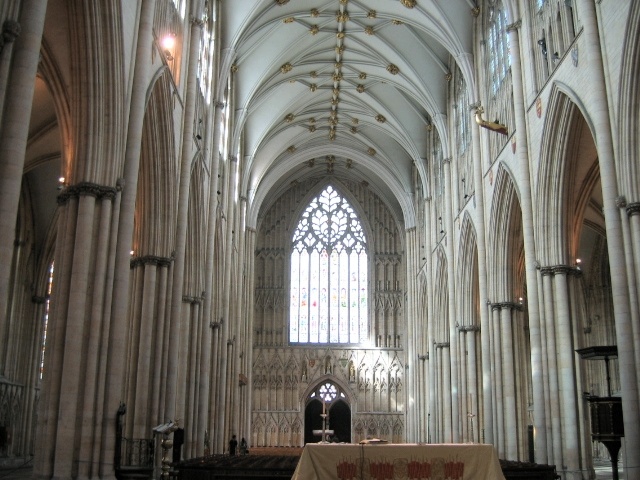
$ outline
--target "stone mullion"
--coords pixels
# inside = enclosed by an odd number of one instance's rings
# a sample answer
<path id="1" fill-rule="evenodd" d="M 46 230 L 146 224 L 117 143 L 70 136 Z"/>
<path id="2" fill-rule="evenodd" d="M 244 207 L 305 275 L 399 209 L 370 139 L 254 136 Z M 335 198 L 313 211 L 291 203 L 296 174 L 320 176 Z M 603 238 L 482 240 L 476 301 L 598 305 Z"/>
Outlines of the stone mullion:
<path id="1" fill-rule="evenodd" d="M 519 20 L 507 27 L 511 47 L 512 63 L 511 69 L 513 82 L 514 117 L 516 130 L 515 134 L 517 149 L 518 167 L 518 185 L 521 192 L 520 196 L 525 262 L 525 271 L 527 286 L 527 309 L 530 327 L 532 380 L 535 384 L 543 381 L 542 358 L 542 343 L 538 288 L 536 268 L 536 249 L 534 231 L 533 200 L 528 143 L 525 105 L 527 104 L 524 93 L 519 32 L 522 22 Z M 547 441 L 545 428 L 547 412 L 545 408 L 543 389 L 534 389 L 534 424 L 536 428 L 535 447 L 537 461 L 544 464 L 546 460 Z"/>
<path id="2" fill-rule="evenodd" d="M 502 352 L 502 346 L 501 317 L 500 319 L 501 309 L 499 304 L 491 304 L 492 322 L 491 321 L 493 336 L 492 348 L 494 367 L 494 410 L 495 414 L 494 418 L 495 432 L 494 444 L 501 458 L 505 458 L 506 451 L 505 444 L 504 409 L 503 380 L 503 374 L 502 369 L 503 365 Z"/>
<path id="3" fill-rule="evenodd" d="M 563 465 L 562 460 L 562 435 L 560 405 L 558 370 L 557 360 L 558 356 L 556 348 L 556 339 L 557 335 L 555 325 L 555 297 L 553 293 L 553 279 L 548 270 L 544 269 L 541 271 L 543 286 L 545 309 L 545 319 L 547 347 L 547 367 L 549 374 L 549 380 L 550 428 L 551 438 L 548 440 L 551 446 L 550 453 L 549 462 L 556 465 Z"/>
<path id="4" fill-rule="evenodd" d="M 14 251 L 14 238 L 22 181 L 37 69 L 40 58 L 40 52 L 47 4 L 46 0 L 23 0 L 20 18 L 20 35 L 16 40 L 13 54 L 10 77 L 7 84 L 4 99 L 4 110 L 0 110 L 2 125 L 0 132 L 0 265 L 4 266 L 0 270 L 0 329 L 4 329 L 8 320 L 6 316 L 9 299 L 11 269 L 5 267 L 11 264 Z M 0 359 L 4 357 L 6 345 L 0 341 Z"/>
<path id="5" fill-rule="evenodd" d="M 629 480 L 640 480 L 640 456 L 635 453 L 640 451 L 640 395 L 635 351 L 640 345 L 634 343 L 634 339 L 627 277 L 630 273 L 625 267 L 625 255 L 621 220 L 616 203 L 618 188 L 609 101 L 606 89 L 607 84 L 596 7 L 594 0 L 579 0 L 577 3 L 583 27 L 582 39 L 584 43 L 587 63 L 587 78 L 590 82 L 590 109 L 597 150 L 602 190 L 602 197 L 608 248 L 618 354 L 618 363 L 620 370 L 621 393 L 624 416 L 625 450 L 624 460 L 625 474 Z"/>

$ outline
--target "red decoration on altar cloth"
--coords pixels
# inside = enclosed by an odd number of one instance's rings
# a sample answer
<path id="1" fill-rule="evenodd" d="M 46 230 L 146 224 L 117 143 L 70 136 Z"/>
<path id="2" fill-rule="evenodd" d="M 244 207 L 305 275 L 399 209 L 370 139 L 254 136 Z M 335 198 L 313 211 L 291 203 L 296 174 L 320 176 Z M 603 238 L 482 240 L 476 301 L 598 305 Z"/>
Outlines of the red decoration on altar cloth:
<path id="1" fill-rule="evenodd" d="M 357 478 L 357 465 L 353 462 L 344 461 L 336 464 L 337 471 L 337 475 L 339 480 L 351 480 Z"/>
<path id="2" fill-rule="evenodd" d="M 370 474 L 372 479 L 377 480 L 394 480 L 394 467 L 392 463 L 382 461 L 384 462 L 371 462 L 370 467 Z"/>
<path id="3" fill-rule="evenodd" d="M 445 478 L 452 480 L 462 480 L 464 472 L 464 462 L 446 462 L 444 468 L 445 474 Z"/>
<path id="4" fill-rule="evenodd" d="M 414 480 L 431 479 L 431 467 L 430 463 L 426 462 L 410 461 L 407 466 L 407 472 L 409 480 Z"/>

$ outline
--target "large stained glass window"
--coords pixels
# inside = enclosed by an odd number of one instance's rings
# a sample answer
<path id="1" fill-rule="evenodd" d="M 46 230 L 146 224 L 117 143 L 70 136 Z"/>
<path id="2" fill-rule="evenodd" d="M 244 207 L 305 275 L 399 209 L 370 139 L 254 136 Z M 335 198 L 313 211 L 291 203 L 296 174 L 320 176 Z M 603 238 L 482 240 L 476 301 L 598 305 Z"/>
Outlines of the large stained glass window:
<path id="1" fill-rule="evenodd" d="M 291 343 L 317 343 L 354 344 L 364 342 L 368 336 L 367 244 L 361 224 L 351 205 L 331 186 L 327 186 L 322 193 L 313 199 L 303 213 L 293 235 L 291 260 L 290 310 L 289 339 Z"/>

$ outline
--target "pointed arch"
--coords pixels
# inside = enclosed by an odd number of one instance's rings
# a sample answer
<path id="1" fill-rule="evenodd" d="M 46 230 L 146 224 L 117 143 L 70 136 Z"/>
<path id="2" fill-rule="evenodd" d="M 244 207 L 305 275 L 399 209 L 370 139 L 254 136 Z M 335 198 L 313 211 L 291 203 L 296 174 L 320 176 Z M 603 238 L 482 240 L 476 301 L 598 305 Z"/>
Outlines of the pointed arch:
<path id="1" fill-rule="evenodd" d="M 153 86 L 147 106 L 143 127 L 141 156 L 134 233 L 134 249 L 139 255 L 151 254 L 169 257 L 174 247 L 175 229 L 174 219 L 177 213 L 177 205 L 179 165 L 176 153 L 173 116 L 170 107 L 173 103 L 172 98 L 172 81 L 168 70 L 164 70 Z"/>
<path id="2" fill-rule="evenodd" d="M 597 224 L 604 230 L 604 218 L 601 211 L 602 206 L 599 167 L 592 126 L 576 96 L 559 84 L 554 84 L 549 100 L 548 113 L 544 128 L 536 195 L 540 205 L 536 212 L 536 243 L 540 245 L 540 262 L 549 265 L 572 264 L 579 246 L 584 216 L 590 204 L 599 203 L 600 207 L 592 208 L 593 214 L 592 223 Z"/>
<path id="3" fill-rule="evenodd" d="M 458 256 L 457 281 L 457 286 L 456 291 L 466 293 L 461 295 L 462 303 L 459 307 L 458 313 L 460 316 L 459 323 L 462 325 L 478 325 L 479 321 L 479 296 L 478 273 L 478 261 L 476 233 L 472 221 L 468 212 L 465 212 L 462 222 L 460 234 L 460 252 Z"/>
<path id="4" fill-rule="evenodd" d="M 293 343 L 336 343 L 359 344 L 368 338 L 368 315 L 369 303 L 368 286 L 369 266 L 367 238 L 362 223 L 351 204 L 332 184 L 327 184 L 320 193 L 307 202 L 303 212 L 297 218 L 297 223 L 291 239 L 289 341 Z"/>
<path id="5" fill-rule="evenodd" d="M 517 283 L 514 267 L 516 263 L 515 258 L 522 256 L 523 248 L 522 225 L 522 214 L 513 176 L 505 167 L 503 163 L 499 165 L 496 177 L 489 227 L 488 247 L 492 252 L 493 263 L 489 267 L 489 282 L 492 287 L 492 293 L 494 301 L 503 301 L 513 299 L 514 287 Z"/>
<path id="6" fill-rule="evenodd" d="M 618 117 L 618 128 L 614 130 L 614 138 L 617 129 L 620 146 L 618 177 L 620 184 L 620 191 L 629 201 L 636 202 L 640 200 L 640 184 L 637 180 L 640 176 L 640 162 L 636 159 L 640 158 L 640 145 L 638 141 L 640 137 L 640 117 L 637 112 L 640 101 L 640 2 L 632 2 L 627 25 L 626 33 L 623 38 L 625 43 L 622 49 L 623 54 L 620 78 L 620 113 Z"/>

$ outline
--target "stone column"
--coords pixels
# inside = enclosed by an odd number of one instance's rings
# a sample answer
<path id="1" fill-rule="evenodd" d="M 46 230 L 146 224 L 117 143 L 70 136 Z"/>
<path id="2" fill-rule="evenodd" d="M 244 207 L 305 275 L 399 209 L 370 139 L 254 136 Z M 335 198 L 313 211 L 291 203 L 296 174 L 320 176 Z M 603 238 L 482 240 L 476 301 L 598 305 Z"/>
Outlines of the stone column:
<path id="1" fill-rule="evenodd" d="M 199 399 L 199 411 L 204 415 L 208 411 L 211 398 L 210 370 L 211 358 L 211 352 L 213 344 L 211 323 L 215 321 L 216 313 L 212 305 L 215 282 L 217 278 L 216 271 L 214 267 L 216 242 L 216 232 L 219 197 L 218 193 L 219 152 L 221 132 L 220 124 L 224 106 L 223 102 L 214 102 L 213 138 L 211 152 L 211 164 L 210 169 L 211 173 L 208 210 L 209 214 L 207 226 L 207 241 L 205 261 L 205 286 L 203 302 L 203 319 L 201 337 L 202 350 L 201 357 L 201 381 L 198 395 Z M 204 454 L 204 438 L 207 427 L 207 419 L 202 417 L 196 427 L 197 431 L 196 456 Z"/>
<path id="2" fill-rule="evenodd" d="M 482 173 L 482 164 L 481 147 L 479 127 L 472 122 L 471 129 L 473 160 L 473 170 L 475 190 L 474 194 L 476 207 L 475 214 L 477 229 L 476 236 L 478 261 L 478 282 L 480 305 L 479 313 L 480 321 L 482 384 L 482 417 L 478 414 L 478 428 L 484 432 L 481 437 L 485 443 L 493 444 L 495 439 L 494 430 L 493 380 L 491 369 L 491 349 L 490 345 L 491 327 L 491 314 L 485 303 L 488 297 L 487 290 L 487 262 L 485 224 L 484 181 Z M 481 104 L 477 103 L 469 106 L 472 111 Z M 479 98 L 478 91 L 474 91 L 475 99 Z"/>
<path id="3" fill-rule="evenodd" d="M 495 404 L 494 408 L 495 414 L 495 436 L 494 443 L 501 458 L 506 454 L 505 427 L 504 426 L 504 407 L 503 374 L 502 342 L 501 321 L 501 304 L 495 303 L 491 305 L 493 338 L 492 347 L 494 371 L 494 392 Z"/>
<path id="4" fill-rule="evenodd" d="M 197 77 L 198 56 L 202 25 L 201 14 L 203 5 L 201 0 L 196 3 L 196 7 L 190 22 L 190 35 L 187 61 L 184 108 L 182 127 L 182 148 L 180 156 L 180 176 L 177 215 L 175 254 L 172 300 L 170 318 L 169 353 L 178 351 L 180 335 L 180 325 L 183 313 L 183 304 L 182 300 L 184 285 L 185 255 L 189 207 L 189 199 L 191 179 L 191 168 L 193 153 L 193 127 L 196 110 L 196 96 L 198 92 Z M 178 362 L 174 361 L 168 363 L 165 412 L 166 418 L 175 420 L 175 415 L 178 407 L 176 403 L 178 382 L 177 374 Z"/>
<path id="5" fill-rule="evenodd" d="M 546 337 L 547 363 L 549 379 L 550 424 L 551 434 L 549 441 L 552 447 L 549 462 L 562 467 L 562 441 L 561 420 L 558 376 L 557 363 L 555 317 L 555 302 L 552 287 L 552 270 L 549 268 L 541 268 L 545 306 L 545 323 Z"/>
<path id="6" fill-rule="evenodd" d="M 20 21 L 20 36 L 15 43 L 10 76 L 7 86 L 4 107 L 4 112 L 0 111 L 1 118 L 0 139 L 0 266 L 0 311 L 0 336 L 8 323 L 7 314 L 10 276 L 14 245 L 14 238 L 24 165 L 32 103 L 47 5 L 47 0 L 23 0 Z M 6 345 L 0 341 L 0 358 L 4 358 Z"/>
<path id="7" fill-rule="evenodd" d="M 3 22 L 2 29 L 0 36 L 0 112 L 4 112 L 4 103 L 6 100 L 7 86 L 12 58 L 14 44 L 16 39 L 20 34 L 21 29 L 20 25 L 17 21 L 8 19 Z"/>
<path id="8" fill-rule="evenodd" d="M 451 383 L 450 389 L 451 405 L 451 437 L 449 441 L 456 443 L 460 443 L 459 390 L 458 367 L 458 354 L 456 319 L 456 307 L 455 270 L 454 251 L 453 247 L 454 241 L 454 235 L 452 205 L 452 200 L 453 194 L 451 182 L 451 158 L 443 159 L 443 166 L 445 181 L 445 209 L 444 216 L 448 239 L 446 243 L 447 261 L 447 289 L 449 293 L 448 304 L 449 338 L 450 346 L 449 350 Z"/>
<path id="9" fill-rule="evenodd" d="M 226 422 L 229 406 L 227 402 L 229 385 L 227 381 L 228 377 L 228 357 L 229 349 L 224 346 L 229 338 L 231 304 L 231 288 L 226 288 L 223 294 L 223 315 L 224 321 L 222 325 L 220 349 L 222 354 L 219 361 L 219 383 L 217 403 L 218 408 L 217 415 L 216 445 L 220 450 L 215 453 L 223 453 L 226 448 L 226 436 L 231 432 L 227 431 L 230 425 Z M 225 191 L 226 222 L 225 243 L 226 247 L 223 267 L 224 271 L 224 285 L 228 286 L 231 284 L 233 265 L 233 256 L 232 249 L 234 235 L 233 230 L 235 211 L 231 193 L 238 171 L 238 158 L 229 156 L 228 163 L 229 169 Z"/>
<path id="10" fill-rule="evenodd" d="M 619 195 L 617 183 L 610 111 L 606 89 L 606 82 L 595 2 L 591 0 L 578 0 L 577 5 L 584 30 L 583 35 L 588 72 L 585 78 L 591 80 L 590 93 L 590 112 L 597 149 L 602 188 L 603 202 L 609 259 L 616 331 L 625 437 L 623 442 L 625 474 L 628 480 L 636 480 L 640 479 L 640 434 L 640 402 L 637 370 L 639 366 L 635 363 L 635 347 L 633 341 L 627 273 L 625 263 L 623 238 L 620 216 L 616 206 L 616 199 Z"/>
<path id="11" fill-rule="evenodd" d="M 512 311 L 516 306 L 510 302 L 505 302 L 500 304 L 500 331 L 502 356 L 503 382 L 503 408 L 502 413 L 504 417 L 505 453 L 506 460 L 518 460 L 518 442 L 517 419 L 516 388 L 515 377 L 516 373 L 514 361 L 515 356 Z"/>
<path id="12" fill-rule="evenodd" d="M 623 196 L 617 199 L 617 205 L 627 212 L 621 212 L 622 218 L 622 226 L 626 255 L 626 260 L 629 284 L 630 308 L 631 323 L 635 349 L 635 362 L 638 368 L 640 368 L 640 306 L 637 293 L 640 279 L 640 202 L 636 202 L 627 204 Z"/>
<path id="13" fill-rule="evenodd" d="M 558 470 L 565 470 L 566 478 L 581 479 L 580 466 L 580 450 L 578 428 L 578 414 L 575 366 L 575 347 L 573 342 L 572 321 L 569 306 L 567 275 L 571 273 L 572 268 L 560 265 L 553 268 L 553 282 L 555 298 L 555 311 L 554 322 L 557 326 L 557 349 L 560 410 L 562 430 L 562 456 L 563 462 L 561 466 L 557 466 Z"/>
<path id="14" fill-rule="evenodd" d="M 123 390 L 127 352 L 127 344 L 129 312 L 130 258 L 131 244 L 133 236 L 135 208 L 141 152 L 143 124 L 146 104 L 146 94 L 151 76 L 150 72 L 149 53 L 154 47 L 153 22 L 156 0 L 143 0 L 140 12 L 133 78 L 129 111 L 123 178 L 119 179 L 118 183 L 122 191 L 119 210 L 114 214 L 119 215 L 117 227 L 117 238 L 113 272 L 113 294 L 110 311 L 108 343 L 108 350 L 105 356 L 106 384 L 103 410 L 106 418 L 115 415 L 123 398 Z M 115 443 L 115 421 L 103 421 L 102 434 L 103 458 L 105 462 L 100 467 L 100 475 L 112 475 Z"/>
<path id="15" fill-rule="evenodd" d="M 540 331 L 540 320 L 539 299 L 536 266 L 536 250 L 534 234 L 533 201 L 531 188 L 529 151 L 528 149 L 525 104 L 519 37 L 519 31 L 522 22 L 519 20 L 507 26 L 511 46 L 510 50 L 512 63 L 511 69 L 513 89 L 515 131 L 518 164 L 517 181 L 520 193 L 519 197 L 522 215 L 522 222 L 525 257 L 525 270 L 527 286 L 527 308 L 530 330 L 532 381 L 534 385 L 542 383 L 542 339 Z M 546 412 L 544 400 L 544 388 L 533 388 L 535 438 L 535 458 L 540 463 L 547 463 Z"/>
<path id="16" fill-rule="evenodd" d="M 477 374 L 476 332 L 480 331 L 479 327 L 475 325 L 469 325 L 464 327 L 467 347 L 468 370 L 467 371 L 468 377 L 467 382 L 468 386 L 469 404 L 469 412 L 467 412 L 469 424 L 469 440 L 475 443 L 479 443 L 480 435 L 478 419 L 478 392 L 477 387 L 478 383 Z M 470 426 L 472 422 L 473 427 Z"/>

